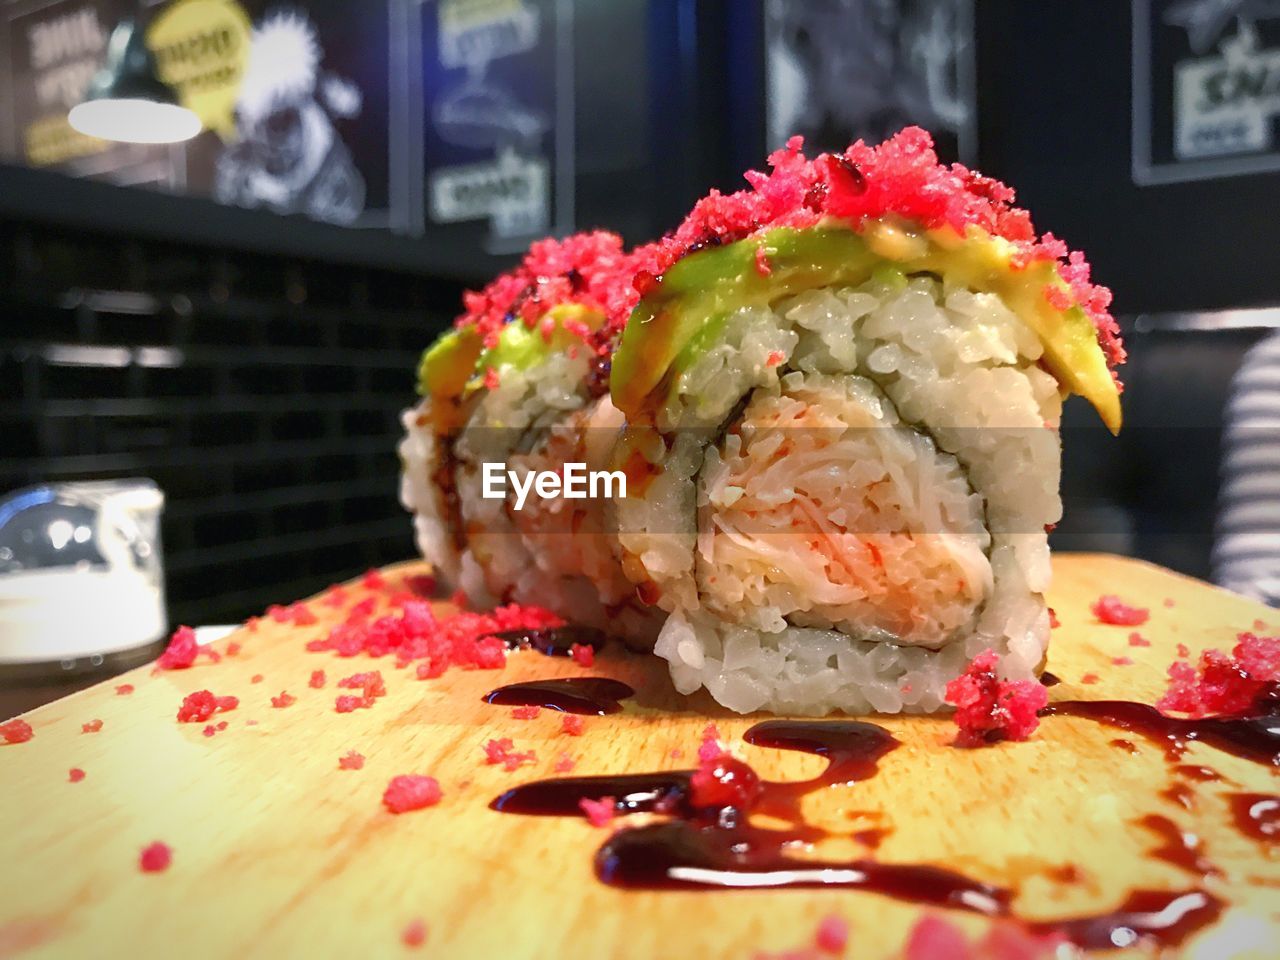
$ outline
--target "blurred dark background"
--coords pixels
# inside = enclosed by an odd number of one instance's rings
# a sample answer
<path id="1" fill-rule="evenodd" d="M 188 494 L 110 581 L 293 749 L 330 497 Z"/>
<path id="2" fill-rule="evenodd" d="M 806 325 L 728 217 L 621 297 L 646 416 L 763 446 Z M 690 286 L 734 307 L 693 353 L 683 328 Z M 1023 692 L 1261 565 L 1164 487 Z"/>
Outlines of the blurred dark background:
<path id="1" fill-rule="evenodd" d="M 232 3 L 257 32 L 310 36 L 319 56 L 306 77 L 267 78 L 268 112 L 241 99 L 231 130 L 207 131 L 185 146 L 132 148 L 85 144 L 59 124 L 106 32 L 126 14 L 155 23 L 179 4 L 100 0 L 0 0 L 0 151 L 0 493 L 46 480 L 149 476 L 167 493 L 163 532 L 173 622 L 229 621 L 413 552 L 410 525 L 396 502 L 398 413 L 412 401 L 416 356 L 456 312 L 460 290 L 489 278 L 535 235 L 603 225 L 639 242 L 669 229 L 708 188 L 731 189 L 792 131 L 825 148 L 918 122 L 934 131 L 942 152 L 1013 184 L 1039 224 L 1090 253 L 1097 278 L 1112 287 L 1130 345 L 1125 433 L 1112 439 L 1077 399 L 1065 425 L 1067 518 L 1054 536 L 1058 547 L 1129 552 L 1198 576 L 1208 576 L 1223 404 L 1243 352 L 1280 321 L 1280 247 L 1270 241 L 1280 177 L 1273 116 L 1242 143 L 1201 147 L 1185 133 L 1191 123 L 1207 138 L 1215 116 L 1177 114 L 1176 78 L 1188 63 L 1224 59 L 1224 45 L 1280 46 L 1280 20 L 1251 20 L 1246 2 L 1218 24 L 1185 18 L 1196 2 L 1089 0 L 1067 5 L 994 0 L 843 0 L 718 3 L 689 0 L 529 0 L 498 25 L 467 1 Z M 345 186 L 327 191 L 270 166 L 291 148 L 306 162 L 314 149 Z M 322 143 L 308 142 L 299 117 L 319 118 Z"/>

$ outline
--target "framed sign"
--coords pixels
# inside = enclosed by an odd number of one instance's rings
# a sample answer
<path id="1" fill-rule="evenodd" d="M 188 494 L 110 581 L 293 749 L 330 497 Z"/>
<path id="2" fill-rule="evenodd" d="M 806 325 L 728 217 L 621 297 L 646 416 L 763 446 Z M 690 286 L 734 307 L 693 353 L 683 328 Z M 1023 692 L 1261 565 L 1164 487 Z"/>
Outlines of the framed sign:
<path id="1" fill-rule="evenodd" d="M 972 0 L 831 0 L 821 3 L 796 3 L 785 0 L 763 0 L 764 32 L 766 131 L 769 148 L 777 148 L 792 134 L 804 135 L 808 150 L 840 150 L 858 138 L 874 144 L 912 123 L 932 133 L 942 158 L 973 163 L 976 157 L 976 104 Z"/>
<path id="2" fill-rule="evenodd" d="M 1280 171 L 1280 4 L 1272 0 L 1133 0 L 1132 175 L 1138 185 L 1152 185 Z"/>

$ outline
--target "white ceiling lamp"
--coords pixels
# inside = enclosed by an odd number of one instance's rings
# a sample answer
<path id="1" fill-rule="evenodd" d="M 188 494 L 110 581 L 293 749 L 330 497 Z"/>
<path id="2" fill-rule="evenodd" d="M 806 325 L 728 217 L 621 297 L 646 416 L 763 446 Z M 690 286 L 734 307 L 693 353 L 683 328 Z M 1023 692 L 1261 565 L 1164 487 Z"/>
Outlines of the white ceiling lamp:
<path id="1" fill-rule="evenodd" d="M 181 106 L 173 89 L 158 78 L 153 55 L 146 45 L 144 35 L 132 19 L 124 19 L 116 26 L 108 42 L 106 62 L 91 80 L 82 102 L 73 107 L 68 114 L 69 124 L 79 132 L 102 139 L 131 143 L 152 144 L 174 143 L 188 140 L 200 133 L 203 124 L 194 112 Z"/>

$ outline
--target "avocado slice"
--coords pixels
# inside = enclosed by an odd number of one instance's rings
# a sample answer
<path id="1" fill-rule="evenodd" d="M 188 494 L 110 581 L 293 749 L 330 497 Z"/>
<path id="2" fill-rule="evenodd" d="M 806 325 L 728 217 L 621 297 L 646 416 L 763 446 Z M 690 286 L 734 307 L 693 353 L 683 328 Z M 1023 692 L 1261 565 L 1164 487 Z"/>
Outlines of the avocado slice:
<path id="1" fill-rule="evenodd" d="M 779 227 L 725 246 L 696 252 L 675 263 L 633 311 L 613 359 L 611 378 L 612 401 L 631 419 L 643 419 L 648 411 L 661 405 L 680 371 L 715 340 L 729 313 L 744 306 L 765 305 L 810 288 L 861 283 L 880 270 L 886 277 L 931 272 L 980 292 L 993 292 L 1037 333 L 1045 349 L 1043 363 L 1065 388 L 1088 399 L 1114 434 L 1122 423 L 1118 389 L 1089 318 L 1078 306 L 1059 311 L 1043 295 L 1049 285 L 1071 292 L 1052 262 L 1037 261 L 1018 269 L 1012 265 L 1013 244 L 972 227 L 964 237 L 949 228 L 922 232 L 891 221 L 875 221 L 859 232 L 835 222 L 806 229 Z M 758 269 L 757 250 L 763 250 L 769 272 Z"/>
<path id="2" fill-rule="evenodd" d="M 458 426 L 458 404 L 468 393 L 482 387 L 485 373 L 491 368 L 500 370 L 504 368 L 530 369 L 552 354 L 565 351 L 582 341 L 564 325 L 574 320 L 596 330 L 604 319 L 600 313 L 579 304 L 560 304 L 547 311 L 532 328 L 518 320 L 503 325 L 494 347 L 486 348 L 479 334 L 471 327 L 456 328 L 443 334 L 424 353 L 419 365 L 418 392 L 433 401 L 432 407 L 438 429 L 445 430 Z M 543 321 L 549 317 L 554 321 L 548 334 L 542 330 Z"/>

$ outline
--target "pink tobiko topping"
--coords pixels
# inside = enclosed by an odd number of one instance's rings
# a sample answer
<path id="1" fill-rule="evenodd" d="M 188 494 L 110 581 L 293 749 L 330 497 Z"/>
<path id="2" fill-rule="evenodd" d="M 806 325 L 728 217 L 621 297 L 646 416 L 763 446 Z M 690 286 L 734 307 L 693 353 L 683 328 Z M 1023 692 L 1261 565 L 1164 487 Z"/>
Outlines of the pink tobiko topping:
<path id="1" fill-rule="evenodd" d="M 278 696 L 271 696 L 271 704 L 273 708 L 285 708 L 295 703 L 297 698 L 286 691 L 282 691 Z"/>
<path id="2" fill-rule="evenodd" d="M 397 814 L 436 805 L 442 797 L 442 791 L 437 780 L 433 777 L 420 775 L 400 775 L 392 778 L 383 794 L 382 802 L 390 812 Z"/>
<path id="3" fill-rule="evenodd" d="M 33 729 L 29 723 L 19 718 L 15 718 L 0 725 L 0 739 L 9 744 L 17 744 L 31 740 L 34 735 Z"/>
<path id="4" fill-rule="evenodd" d="M 819 950 L 831 954 L 842 954 L 847 946 L 849 935 L 849 924 L 845 919 L 837 915 L 832 914 L 825 917 L 820 922 L 815 935 L 815 945 Z"/>
<path id="5" fill-rule="evenodd" d="M 404 928 L 401 934 L 401 941 L 406 947 L 415 948 L 425 943 L 427 932 L 426 923 L 421 919 L 414 919 Z"/>
<path id="6" fill-rule="evenodd" d="M 585 719 L 583 716 L 565 713 L 562 717 L 561 722 L 561 731 L 566 734 L 572 736 L 581 736 L 585 727 Z"/>
<path id="7" fill-rule="evenodd" d="M 103 721 L 96 718 L 82 724 L 82 733 L 95 733 L 100 731 L 103 726 Z"/>
<path id="8" fill-rule="evenodd" d="M 343 756 L 339 758 L 339 768 L 343 770 L 360 770 L 364 765 L 365 757 L 357 751 L 352 750 Z"/>
<path id="9" fill-rule="evenodd" d="M 1147 622 L 1150 615 L 1148 609 L 1135 607 L 1128 604 L 1115 595 L 1103 595 L 1090 608 L 1096 618 L 1104 624 L 1124 626 L 1139 626 Z"/>
<path id="10" fill-rule="evenodd" d="M 523 764 L 531 764 L 537 761 L 536 752 L 531 750 L 524 752 L 516 751 L 514 743 L 510 738 L 502 738 L 496 740 L 492 739 L 486 742 L 484 749 L 486 763 L 490 765 L 502 765 L 506 771 L 513 771 Z"/>
<path id="11" fill-rule="evenodd" d="M 971 227 L 1009 241 L 1015 248 L 1013 262 L 1016 269 L 1041 260 L 1054 263 L 1071 294 L 1056 289 L 1050 294 L 1059 310 L 1077 304 L 1093 322 L 1100 345 L 1113 368 L 1126 360 L 1118 325 L 1110 312 L 1111 291 L 1092 283 L 1086 258 L 1049 233 L 1037 238 L 1029 213 L 1012 205 L 1016 195 L 1010 187 L 956 164 L 940 164 L 928 132 L 909 126 L 876 147 L 858 141 L 839 154 L 822 154 L 810 161 L 802 154 L 803 138 L 795 137 L 768 158 L 769 172 L 750 171 L 744 176 L 751 188 L 727 195 L 714 191 L 698 203 L 674 233 L 635 252 L 635 292 L 642 296 L 673 263 L 696 250 L 736 241 L 774 227 L 809 227 L 829 218 L 850 222 L 856 229 L 865 221 L 888 217 L 901 218 L 932 230 L 949 227 L 964 236 Z M 610 325 L 620 332 L 637 298 L 621 288 L 611 300 Z"/>
<path id="12" fill-rule="evenodd" d="M 1229 655 L 1215 649 L 1202 652 L 1197 668 L 1184 661 L 1175 661 L 1168 669 L 1170 684 L 1166 693 L 1156 704 L 1161 711 L 1183 713 L 1195 717 L 1238 714 L 1251 709 L 1259 699 L 1280 682 L 1280 637 L 1265 637 L 1246 632 L 1239 634 L 1237 644 Z"/>
<path id="13" fill-rule="evenodd" d="M 217 663 L 221 656 L 212 648 L 202 648 L 198 645 L 194 630 L 188 626 L 179 626 L 172 635 L 165 650 L 156 661 L 156 668 L 163 670 L 185 669 L 191 667 L 199 655 L 203 654 Z"/>
<path id="14" fill-rule="evenodd" d="M 75 783 L 80 782 L 85 779 L 86 774 L 84 770 L 80 768 L 71 768 L 69 771 L 69 782 Z"/>
<path id="15" fill-rule="evenodd" d="M 208 690 L 200 690 L 186 696 L 181 705 L 176 718 L 181 722 L 204 722 L 217 711 L 227 711 L 234 710 L 238 705 L 238 698 L 231 696 L 216 696 Z"/>
<path id="16" fill-rule="evenodd" d="M 160 841 L 156 841 L 147 846 L 140 852 L 139 865 L 142 872 L 153 873 L 166 871 L 172 862 L 172 848 Z"/>
<path id="17" fill-rule="evenodd" d="M 540 708 L 535 705 L 527 705 L 513 708 L 511 715 L 514 719 L 523 720 L 528 720 L 535 719 L 540 713 Z"/>
<path id="18" fill-rule="evenodd" d="M 609 795 L 596 800 L 585 797 L 579 800 L 579 806 L 586 818 L 593 827 L 602 828 L 608 826 L 615 816 L 615 799 Z"/>
<path id="19" fill-rule="evenodd" d="M 573 643 L 570 648 L 570 654 L 575 663 L 585 668 L 589 668 L 594 665 L 595 657 L 595 650 L 591 645 Z"/>
<path id="20" fill-rule="evenodd" d="M 988 649 L 974 658 L 962 674 L 946 686 L 945 699 L 957 707 L 954 716 L 959 732 L 956 740 L 957 746 L 972 747 L 1002 739 L 1025 740 L 1035 731 L 1039 722 L 1037 714 L 1047 703 L 1047 690 L 1034 679 L 1006 681 L 998 678 L 999 658 L 993 650 Z"/>
<path id="21" fill-rule="evenodd" d="M 132 694 L 135 689 L 134 685 L 126 683 L 127 684 L 122 684 L 115 687 L 116 693 L 119 696 L 124 696 Z"/>

